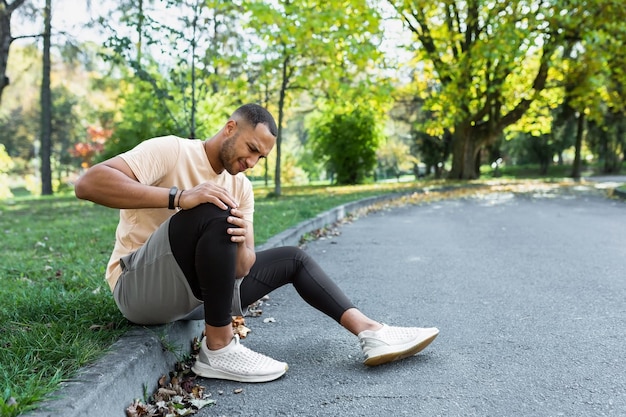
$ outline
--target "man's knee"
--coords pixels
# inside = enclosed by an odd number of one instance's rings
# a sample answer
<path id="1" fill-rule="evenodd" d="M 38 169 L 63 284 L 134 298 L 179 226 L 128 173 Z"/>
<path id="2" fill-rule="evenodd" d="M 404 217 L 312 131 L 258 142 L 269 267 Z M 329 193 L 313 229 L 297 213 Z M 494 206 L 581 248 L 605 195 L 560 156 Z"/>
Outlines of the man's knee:
<path id="1" fill-rule="evenodd" d="M 230 214 L 230 208 L 224 210 L 211 203 L 205 203 L 192 208 L 193 209 L 179 211 L 174 217 L 178 217 L 186 223 L 194 223 L 198 225 L 211 223 L 215 220 L 223 220 L 225 223 Z"/>
<path id="2" fill-rule="evenodd" d="M 230 242 L 230 237 L 227 233 L 227 229 L 233 226 L 227 220 L 230 215 L 230 209 L 224 210 L 211 203 L 205 203 L 188 210 L 184 210 L 180 211 L 173 216 L 170 225 L 170 230 L 184 231 L 186 238 L 193 236 L 199 237 L 208 234 L 213 235 L 217 242 L 225 239 Z"/>
<path id="3" fill-rule="evenodd" d="M 229 216 L 231 208 L 229 207 L 225 210 L 219 207 L 212 203 L 203 203 L 191 209 L 187 210 L 181 210 L 178 214 L 186 213 L 190 213 L 196 215 L 201 215 L 202 217 L 217 218 L 225 218 Z"/>
<path id="4" fill-rule="evenodd" d="M 309 259 L 309 255 L 304 251 L 298 247 L 294 246 L 287 246 L 280 248 L 282 252 L 281 255 L 298 261 L 302 262 Z"/>

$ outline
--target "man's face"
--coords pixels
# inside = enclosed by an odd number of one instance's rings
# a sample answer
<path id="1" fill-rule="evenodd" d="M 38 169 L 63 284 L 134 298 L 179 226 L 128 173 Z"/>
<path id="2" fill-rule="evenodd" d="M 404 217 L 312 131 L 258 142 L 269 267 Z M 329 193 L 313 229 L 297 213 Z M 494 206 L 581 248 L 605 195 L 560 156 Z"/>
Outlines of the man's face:
<path id="1" fill-rule="evenodd" d="M 258 124 L 254 129 L 249 125 L 239 121 L 232 135 L 224 141 L 220 151 L 220 161 L 226 170 L 233 175 L 254 167 L 260 159 L 266 157 L 273 147 L 275 143 L 275 138 L 269 131 L 268 127 L 264 124 Z"/>

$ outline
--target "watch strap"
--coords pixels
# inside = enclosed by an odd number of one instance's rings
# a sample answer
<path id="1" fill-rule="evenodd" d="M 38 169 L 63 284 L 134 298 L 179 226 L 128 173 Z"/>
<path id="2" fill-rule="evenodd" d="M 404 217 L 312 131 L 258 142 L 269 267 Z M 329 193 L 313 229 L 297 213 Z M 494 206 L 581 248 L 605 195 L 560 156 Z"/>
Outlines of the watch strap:
<path id="1" fill-rule="evenodd" d="M 170 188 L 169 195 L 168 209 L 170 210 L 174 210 L 175 208 L 175 198 L 178 192 L 178 188 L 175 186 L 174 186 Z"/>

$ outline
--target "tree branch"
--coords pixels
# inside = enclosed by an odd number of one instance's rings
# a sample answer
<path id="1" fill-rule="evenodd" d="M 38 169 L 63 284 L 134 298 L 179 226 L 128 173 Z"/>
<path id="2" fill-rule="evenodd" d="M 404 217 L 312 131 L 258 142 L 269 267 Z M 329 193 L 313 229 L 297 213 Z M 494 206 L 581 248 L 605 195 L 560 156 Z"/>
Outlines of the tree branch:
<path id="1" fill-rule="evenodd" d="M 531 98 L 523 99 L 508 113 L 501 118 L 497 125 L 497 129 L 502 129 L 518 121 L 528 109 L 536 97 L 539 92 L 545 88 L 551 57 L 555 49 L 554 40 L 548 39 L 544 45 L 540 65 L 532 85 L 533 93 Z"/>
<path id="2" fill-rule="evenodd" d="M 451 81 L 450 77 L 447 73 L 445 64 L 441 61 L 440 56 L 428 25 L 424 14 L 422 10 L 418 9 L 414 11 L 403 11 L 391 1 L 390 3 L 402 18 L 409 28 L 417 37 L 422 44 L 430 59 L 433 63 L 435 69 L 439 75 L 441 83 L 445 85 Z M 417 26 L 410 19 L 414 19 Z"/>

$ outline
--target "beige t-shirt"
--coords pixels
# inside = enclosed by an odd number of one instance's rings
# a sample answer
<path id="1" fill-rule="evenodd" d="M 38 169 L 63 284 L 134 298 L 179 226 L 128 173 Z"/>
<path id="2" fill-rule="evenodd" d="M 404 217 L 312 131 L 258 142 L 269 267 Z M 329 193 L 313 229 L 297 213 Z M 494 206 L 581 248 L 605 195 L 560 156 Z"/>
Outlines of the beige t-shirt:
<path id="1" fill-rule="evenodd" d="M 224 170 L 221 174 L 216 174 L 210 164 L 202 141 L 186 139 L 170 135 L 146 140 L 131 150 L 120 155 L 129 166 L 140 183 L 167 188 L 176 186 L 180 189 L 189 189 L 201 183 L 211 182 L 226 188 L 239 204 L 238 209 L 243 212 L 245 220 L 253 222 L 254 197 L 251 183 L 247 177 L 242 173 L 233 176 Z M 135 251 L 143 245 L 151 234 L 166 220 L 177 211 L 164 208 L 156 209 L 121 209 L 119 221 L 116 232 L 116 242 L 106 270 L 106 279 L 112 291 L 122 272 L 119 259 Z"/>

